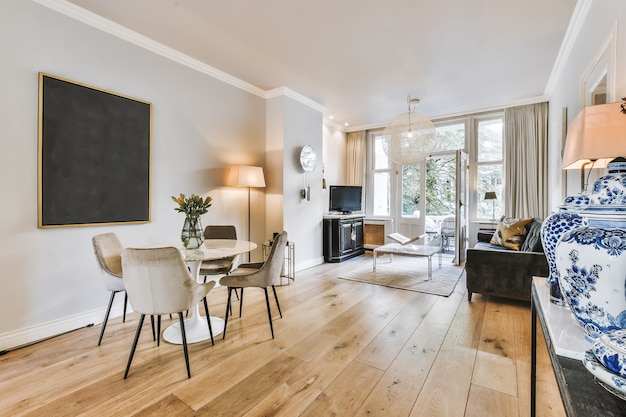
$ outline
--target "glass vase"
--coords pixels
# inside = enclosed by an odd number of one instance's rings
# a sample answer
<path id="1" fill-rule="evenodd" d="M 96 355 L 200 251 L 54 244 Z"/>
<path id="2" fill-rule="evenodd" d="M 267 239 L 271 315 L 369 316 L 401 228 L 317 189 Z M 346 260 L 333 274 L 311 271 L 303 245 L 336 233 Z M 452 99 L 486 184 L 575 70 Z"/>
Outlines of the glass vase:
<path id="1" fill-rule="evenodd" d="M 203 243 L 204 239 L 204 234 L 199 215 L 194 217 L 186 217 L 181 234 L 181 238 L 183 245 L 186 249 L 196 249 L 200 247 Z"/>

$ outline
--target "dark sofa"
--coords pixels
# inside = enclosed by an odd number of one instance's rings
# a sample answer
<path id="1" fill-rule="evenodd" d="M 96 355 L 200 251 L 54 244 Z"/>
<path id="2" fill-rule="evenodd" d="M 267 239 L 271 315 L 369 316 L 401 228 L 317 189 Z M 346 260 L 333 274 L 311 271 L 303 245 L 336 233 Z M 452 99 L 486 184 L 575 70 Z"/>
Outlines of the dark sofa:
<path id="1" fill-rule="evenodd" d="M 530 300 L 531 294 L 531 282 L 533 276 L 548 276 L 549 270 L 547 260 L 542 248 L 540 236 L 541 221 L 534 220 L 524 243 L 518 251 L 490 244 L 492 233 L 479 233 L 477 243 L 474 248 L 468 248 L 465 267 L 468 295 L 468 299 L 471 303 L 473 293 L 489 294 L 501 297 L 523 300 Z"/>

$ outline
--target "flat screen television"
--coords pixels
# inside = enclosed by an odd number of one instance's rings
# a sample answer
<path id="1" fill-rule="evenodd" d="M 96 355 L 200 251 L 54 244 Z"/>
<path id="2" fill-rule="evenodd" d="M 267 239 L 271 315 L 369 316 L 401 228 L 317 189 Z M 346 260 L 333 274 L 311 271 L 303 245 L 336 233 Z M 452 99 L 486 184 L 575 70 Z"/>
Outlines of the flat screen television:
<path id="1" fill-rule="evenodd" d="M 329 188 L 329 211 L 333 212 L 350 213 L 354 211 L 361 211 L 362 187 L 358 186 L 347 186 L 331 185 Z"/>

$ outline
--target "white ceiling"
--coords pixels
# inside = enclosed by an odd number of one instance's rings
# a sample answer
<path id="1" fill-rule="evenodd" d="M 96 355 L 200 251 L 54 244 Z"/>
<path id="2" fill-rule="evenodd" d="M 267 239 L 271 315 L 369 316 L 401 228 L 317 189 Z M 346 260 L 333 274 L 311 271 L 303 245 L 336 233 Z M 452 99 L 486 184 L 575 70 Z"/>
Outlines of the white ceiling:
<path id="1" fill-rule="evenodd" d="M 69 0 L 71 2 L 264 90 L 287 87 L 324 106 L 337 123 L 349 123 L 350 128 L 383 125 L 407 110 L 407 95 L 422 100 L 415 110 L 432 118 L 505 106 L 543 96 L 577 0 L 240 0 Z"/>

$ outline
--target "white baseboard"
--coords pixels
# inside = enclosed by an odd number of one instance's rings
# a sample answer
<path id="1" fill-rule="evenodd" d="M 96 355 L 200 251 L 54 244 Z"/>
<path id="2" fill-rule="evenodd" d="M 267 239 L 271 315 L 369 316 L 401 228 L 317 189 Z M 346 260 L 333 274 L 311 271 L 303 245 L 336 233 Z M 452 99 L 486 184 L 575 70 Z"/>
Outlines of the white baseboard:
<path id="1" fill-rule="evenodd" d="M 300 263 L 297 264 L 295 268 L 296 272 L 302 270 L 310 268 L 314 266 L 320 265 L 324 263 L 324 257 L 320 257 L 316 259 L 312 259 L 308 261 Z"/>
<path id="2" fill-rule="evenodd" d="M 85 327 L 91 324 L 97 325 L 102 323 L 106 311 L 106 307 L 99 309 L 55 320 L 0 335 L 0 352 L 13 349 L 27 345 L 71 331 Z M 113 305 L 111 310 L 109 319 L 122 316 L 123 312 L 123 304 Z M 127 314 L 132 311 L 129 304 L 127 310 Z M 94 341 L 94 347 L 97 343 L 97 335 Z"/>
<path id="3" fill-rule="evenodd" d="M 8 333 L 0 334 L 0 352 L 13 349 L 30 344 L 93 324 L 98 325 L 102 323 L 106 311 L 106 307 L 51 321 L 34 326 L 21 329 Z M 323 257 L 319 257 L 296 265 L 296 272 L 302 270 L 324 263 Z M 110 318 L 121 317 L 123 313 L 123 304 L 117 303 L 111 308 Z M 133 311 L 130 306 L 128 305 L 127 314 Z M 97 342 L 97 337 L 94 341 L 94 346 Z"/>

